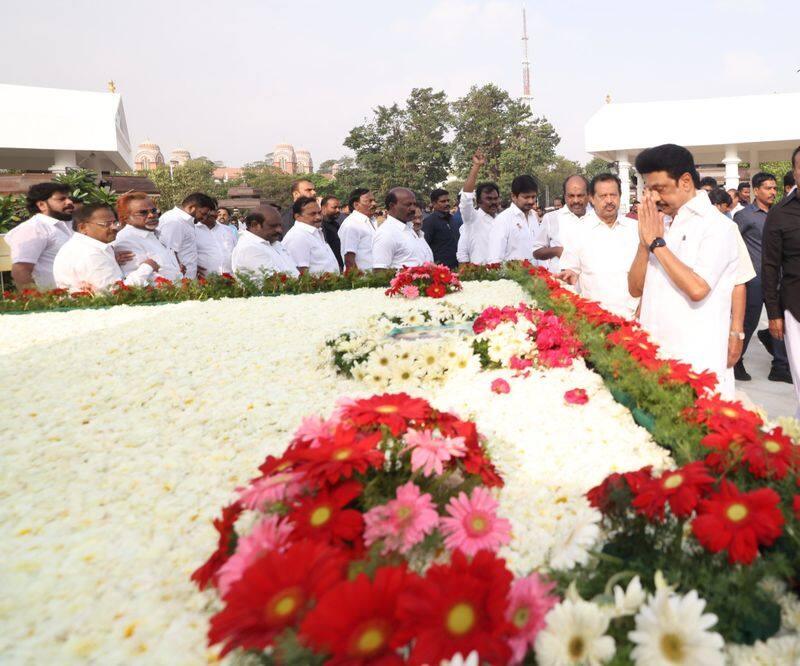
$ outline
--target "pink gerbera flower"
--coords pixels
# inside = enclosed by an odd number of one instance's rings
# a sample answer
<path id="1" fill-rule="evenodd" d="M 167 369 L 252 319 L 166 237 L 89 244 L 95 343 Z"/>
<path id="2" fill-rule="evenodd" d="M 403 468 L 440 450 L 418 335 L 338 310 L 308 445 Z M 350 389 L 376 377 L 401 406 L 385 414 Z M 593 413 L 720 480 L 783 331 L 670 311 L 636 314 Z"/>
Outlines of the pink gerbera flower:
<path id="1" fill-rule="evenodd" d="M 406 434 L 405 439 L 406 446 L 404 452 L 411 451 L 411 462 L 412 472 L 422 469 L 424 476 L 431 476 L 434 472 L 438 475 L 442 475 L 444 468 L 443 464 L 454 458 L 463 457 L 466 452 L 465 441 L 463 437 L 435 437 L 430 429 L 422 431 L 411 431 Z"/>
<path id="2" fill-rule="evenodd" d="M 480 550 L 495 552 L 510 541 L 510 521 L 496 516 L 498 503 L 485 488 L 479 486 L 474 489 L 469 497 L 462 491 L 457 498 L 452 498 L 445 509 L 450 517 L 441 518 L 441 529 L 445 536 L 445 545 L 451 549 L 458 549 L 468 556 L 472 556 Z"/>
<path id="3" fill-rule="evenodd" d="M 415 299 L 419 297 L 420 293 L 418 287 L 414 285 L 407 285 L 402 287 L 400 291 L 402 296 L 408 299 Z"/>
<path id="4" fill-rule="evenodd" d="M 421 541 L 437 527 L 439 517 L 430 494 L 422 492 L 412 481 L 397 488 L 396 498 L 385 505 L 376 507 L 367 512 L 364 517 L 366 527 L 364 535 L 365 542 L 368 547 L 380 539 L 384 539 L 383 556 L 393 550 L 404 554 Z"/>
<path id="5" fill-rule="evenodd" d="M 544 617 L 551 608 L 555 606 L 558 601 L 557 596 L 550 596 L 549 592 L 555 587 L 555 583 L 546 583 L 534 572 L 530 576 L 516 579 L 512 584 L 509 595 L 506 616 L 507 620 L 514 626 L 514 634 L 508 642 L 512 652 L 511 663 L 521 663 L 524 658 L 529 646 L 533 646 L 536 636 L 545 625 Z"/>
<path id="6" fill-rule="evenodd" d="M 223 598 L 232 585 L 241 578 L 245 570 L 265 552 L 271 550 L 283 551 L 288 545 L 293 527 L 289 522 L 273 514 L 256 525 L 251 533 L 238 541 L 236 551 L 221 567 L 218 574 L 218 583 L 221 595 Z"/>
<path id="7" fill-rule="evenodd" d="M 244 507 L 253 510 L 263 509 L 265 505 L 281 501 L 289 501 L 298 495 L 302 489 L 302 484 L 299 480 L 301 476 L 293 472 L 281 472 L 257 479 L 245 488 L 238 488 L 240 501 Z"/>
<path id="8" fill-rule="evenodd" d="M 295 433 L 295 441 L 306 444 L 311 448 L 315 448 L 321 445 L 323 441 L 331 437 L 335 431 L 338 420 L 334 418 L 327 421 L 318 416 L 305 416 L 301 421 L 300 425 Z"/>

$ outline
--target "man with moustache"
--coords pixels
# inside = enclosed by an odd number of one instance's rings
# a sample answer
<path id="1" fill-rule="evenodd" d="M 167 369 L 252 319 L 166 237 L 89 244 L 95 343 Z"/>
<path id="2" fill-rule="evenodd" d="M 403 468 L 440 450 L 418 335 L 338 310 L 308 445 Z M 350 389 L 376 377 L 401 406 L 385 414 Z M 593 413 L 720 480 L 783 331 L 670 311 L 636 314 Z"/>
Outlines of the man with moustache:
<path id="1" fill-rule="evenodd" d="M 582 296 L 595 301 L 611 312 L 627 318 L 633 318 L 638 306 L 638 298 L 632 297 L 628 290 L 628 270 L 637 251 L 639 240 L 637 221 L 620 214 L 621 183 L 618 177 L 610 173 L 603 173 L 594 177 L 589 186 L 589 194 L 593 208 L 581 222 L 582 230 L 564 250 L 560 258 L 561 271 L 558 277 L 573 285 L 579 284 Z"/>
<path id="2" fill-rule="evenodd" d="M 514 178 L 511 184 L 512 204 L 497 216 L 490 230 L 489 241 L 488 263 L 492 264 L 518 260 L 533 261 L 534 238 L 539 228 L 539 221 L 534 209 L 538 195 L 538 184 L 535 178 L 529 175 L 521 175 Z"/>
<path id="3" fill-rule="evenodd" d="M 291 196 L 294 203 L 299 197 L 316 198 L 316 192 L 314 184 L 310 181 L 306 179 L 299 179 L 291 183 Z M 295 220 L 292 208 L 291 206 L 281 211 L 284 237 L 293 226 Z"/>
<path id="4" fill-rule="evenodd" d="M 566 178 L 563 185 L 564 197 L 566 205 L 559 209 L 545 214 L 534 238 L 534 257 L 552 273 L 558 274 L 559 270 L 559 260 L 574 231 L 578 228 L 578 224 L 586 214 L 589 199 L 588 190 L 589 183 L 583 175 L 575 174 Z"/>
<path id="5" fill-rule="evenodd" d="M 5 239 L 11 249 L 12 277 L 18 290 L 31 289 L 49 290 L 55 288 L 56 284 L 53 275 L 53 262 L 59 250 L 74 235 L 71 221 L 75 207 L 69 187 L 63 184 L 48 182 L 36 184 L 30 187 L 26 197 L 26 205 L 32 217 L 12 229 L 6 234 Z"/>
<path id="6" fill-rule="evenodd" d="M 414 220 L 417 208 L 416 195 L 407 188 L 397 187 L 391 189 L 388 193 L 385 201 L 387 216 L 376 232 L 372 250 L 373 270 L 394 269 L 422 265 L 421 256 L 418 251 L 419 239 L 411 224 Z"/>
<path id="7" fill-rule="evenodd" d="M 352 211 L 341 223 L 338 232 L 343 263 L 345 268 L 351 270 L 357 269 L 367 271 L 373 268 L 372 248 L 377 227 L 374 217 L 376 210 L 375 198 L 372 192 L 365 188 L 357 188 L 350 193 L 348 200 L 349 207 Z"/>
<path id="8" fill-rule="evenodd" d="M 288 252 L 301 275 L 307 273 L 318 275 L 325 273 L 339 274 L 338 264 L 331 248 L 325 241 L 321 228 L 322 220 L 321 210 L 314 197 L 299 197 L 293 204 L 292 209 L 295 223 L 284 237 L 283 244 Z"/>
<path id="9" fill-rule="evenodd" d="M 493 182 L 476 183 L 479 170 L 487 163 L 483 153 L 479 148 L 472 157 L 472 165 L 461 192 L 459 207 L 463 220 L 457 250 L 458 263 L 485 264 L 489 263 L 489 237 L 496 217 L 500 209 L 499 187 Z"/>
<path id="10" fill-rule="evenodd" d="M 235 274 L 246 274 L 257 277 L 273 273 L 283 273 L 292 277 L 297 277 L 299 273 L 293 260 L 281 242 L 283 231 L 281 216 L 275 208 L 262 204 L 258 209 L 245 218 L 246 230 L 241 232 L 239 241 L 232 252 L 232 267 Z"/>
<path id="11" fill-rule="evenodd" d="M 321 199 L 320 204 L 322 215 L 322 229 L 325 240 L 331 248 L 339 265 L 341 271 L 344 267 L 343 261 L 341 255 L 341 243 L 338 233 L 339 229 L 344 218 L 340 218 L 340 202 L 338 198 L 334 196 L 325 196 Z"/>
<path id="12" fill-rule="evenodd" d="M 432 212 L 424 218 L 422 228 L 425 235 L 425 239 L 433 254 L 434 260 L 437 264 L 445 265 L 454 270 L 458 268 L 457 250 L 461 224 L 450 211 L 450 196 L 448 190 L 437 188 L 430 193 Z"/>

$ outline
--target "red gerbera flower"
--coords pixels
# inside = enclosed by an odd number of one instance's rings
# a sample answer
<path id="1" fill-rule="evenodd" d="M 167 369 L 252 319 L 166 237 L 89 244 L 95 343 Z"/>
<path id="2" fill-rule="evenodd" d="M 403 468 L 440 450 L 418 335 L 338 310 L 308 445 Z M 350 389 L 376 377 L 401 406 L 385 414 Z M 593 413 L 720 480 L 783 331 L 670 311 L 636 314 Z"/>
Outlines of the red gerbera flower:
<path id="1" fill-rule="evenodd" d="M 237 501 L 223 508 L 221 517 L 213 520 L 213 525 L 219 534 L 217 548 L 203 565 L 192 573 L 191 578 L 198 586 L 201 591 L 214 579 L 219 569 L 231 557 L 233 550 L 234 524 L 245 507 Z"/>
<path id="2" fill-rule="evenodd" d="M 793 510 L 794 515 L 796 519 L 800 520 L 800 495 L 794 495 L 792 504 Z"/>
<path id="3" fill-rule="evenodd" d="M 427 286 L 425 292 L 428 297 L 435 298 L 443 298 L 446 294 L 446 289 L 444 285 L 439 283 L 434 283 Z"/>
<path id="4" fill-rule="evenodd" d="M 358 482 L 351 481 L 342 484 L 332 491 L 322 490 L 316 496 L 303 499 L 289 515 L 289 519 L 294 525 L 297 538 L 307 538 L 317 540 L 325 543 L 340 544 L 344 542 L 355 542 L 360 545 L 364 527 L 363 516 L 358 510 L 343 508 L 362 493 L 362 487 Z"/>
<path id="5" fill-rule="evenodd" d="M 282 553 L 268 551 L 252 564 L 232 586 L 224 598 L 225 608 L 212 618 L 208 635 L 210 644 L 225 642 L 220 655 L 224 655 L 236 648 L 261 650 L 273 644 L 275 637 L 288 627 L 294 626 L 313 602 L 344 577 L 348 559 L 343 553 L 323 543 L 301 540 Z"/>
<path id="6" fill-rule="evenodd" d="M 657 518 L 663 521 L 665 505 L 668 502 L 673 514 L 679 517 L 688 517 L 693 512 L 699 501 L 701 496 L 714 482 L 703 462 L 693 462 L 679 469 L 665 472 L 661 477 L 653 479 L 641 488 L 632 502 L 637 511 L 650 519 Z"/>
<path id="7" fill-rule="evenodd" d="M 404 662 L 394 649 L 399 646 L 395 636 L 398 628 L 397 611 L 398 597 L 410 576 L 403 565 L 398 567 L 383 567 L 378 569 L 372 581 L 362 572 L 354 581 L 344 581 L 331 588 L 319 601 L 316 607 L 306 616 L 300 628 L 300 636 L 316 653 L 326 653 L 331 655 L 326 664 L 346 666 L 359 666 L 363 664 L 390 666 Z"/>
<path id="8" fill-rule="evenodd" d="M 384 453 L 376 448 L 382 437 L 380 432 L 363 435 L 351 428 L 339 427 L 334 434 L 333 439 L 313 448 L 296 449 L 285 454 L 286 459 L 296 463 L 295 471 L 300 473 L 313 484 L 324 482 L 332 484 L 344 478 L 351 478 L 355 472 L 363 474 L 370 468 L 380 468 L 384 461 Z"/>
<path id="9" fill-rule="evenodd" d="M 613 473 L 606 477 L 601 484 L 589 490 L 585 495 L 592 506 L 604 513 L 620 508 L 627 508 L 631 492 L 635 494 L 644 486 L 652 480 L 651 466 L 647 466 L 636 471 L 622 474 Z"/>
<path id="10" fill-rule="evenodd" d="M 740 492 L 732 482 L 723 481 L 720 490 L 709 498 L 700 502 L 698 516 L 692 521 L 692 531 L 700 543 L 713 554 L 727 549 L 729 562 L 751 563 L 757 555 L 759 545 L 769 546 L 781 535 L 784 518 L 779 506 L 780 497 L 772 488 L 763 488 L 746 493 Z"/>
<path id="11" fill-rule="evenodd" d="M 460 420 L 452 414 L 448 413 L 438 414 L 438 419 L 431 423 L 431 428 L 437 427 L 442 434 L 447 437 L 462 437 L 466 446 L 466 454 L 461 460 L 467 473 L 480 475 L 483 483 L 489 487 L 502 487 L 504 483 L 493 464 L 485 454 L 480 442 L 476 427 L 474 422 Z"/>
<path id="12" fill-rule="evenodd" d="M 739 403 L 726 401 L 716 397 L 698 398 L 695 404 L 695 415 L 694 420 L 699 423 L 706 424 L 710 430 L 717 430 L 724 428 L 731 430 L 743 430 L 749 428 L 757 428 L 763 425 L 763 421 L 756 413 L 745 408 Z"/>
<path id="13" fill-rule="evenodd" d="M 408 427 L 409 421 L 421 421 L 427 419 L 431 413 L 431 406 L 426 400 L 412 397 L 405 393 L 376 395 L 368 399 L 357 400 L 343 407 L 341 416 L 343 421 L 348 420 L 360 429 L 377 430 L 381 424 L 388 426 L 392 434 L 396 437 L 405 432 Z"/>
<path id="14" fill-rule="evenodd" d="M 748 464 L 748 468 L 753 475 L 762 478 L 768 478 L 783 479 L 789 471 L 798 465 L 798 449 L 793 443 L 791 439 L 784 434 L 781 428 L 777 427 L 754 442 L 745 444 L 742 453 L 742 460 Z"/>
<path id="15" fill-rule="evenodd" d="M 701 441 L 702 445 L 713 450 L 705 457 L 705 462 L 708 467 L 720 473 L 733 468 L 739 463 L 745 446 L 749 443 L 757 443 L 760 439 L 759 432 L 757 428 L 748 423 L 739 423 L 734 420 L 708 433 Z"/>
<path id="16" fill-rule="evenodd" d="M 508 663 L 510 649 L 506 641 L 514 633 L 514 627 L 506 619 L 507 602 L 512 576 L 502 560 L 487 551 L 479 551 L 470 562 L 460 551 L 454 551 L 450 565 L 432 565 L 423 579 L 412 579 L 399 596 L 398 613 L 401 622 L 400 645 L 412 638 L 415 642 L 409 658 L 409 664 L 436 664 L 458 653 L 465 655 L 476 649 L 482 660 L 494 664 Z"/>

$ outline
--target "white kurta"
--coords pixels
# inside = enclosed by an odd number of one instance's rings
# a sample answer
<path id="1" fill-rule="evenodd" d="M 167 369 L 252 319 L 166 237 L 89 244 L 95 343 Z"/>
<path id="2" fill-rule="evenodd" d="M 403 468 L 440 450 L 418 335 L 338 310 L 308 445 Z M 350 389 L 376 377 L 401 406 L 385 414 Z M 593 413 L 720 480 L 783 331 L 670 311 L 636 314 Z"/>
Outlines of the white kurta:
<path id="1" fill-rule="evenodd" d="M 644 284 L 641 306 L 641 324 L 660 346 L 664 355 L 691 364 L 696 371 L 709 370 L 717 374 L 718 379 L 723 379 L 726 368 L 731 309 L 731 299 L 739 265 L 735 225 L 711 204 L 705 191 L 701 191 L 681 208 L 665 234 L 665 240 L 670 251 L 704 280 L 710 288 L 709 294 L 701 301 L 694 302 L 674 285 L 654 253 L 650 253 Z"/>
<path id="2" fill-rule="evenodd" d="M 34 282 L 38 288 L 43 290 L 55 288 L 56 284 L 53 274 L 53 262 L 59 250 L 73 236 L 72 222 L 59 220 L 43 214 L 39 213 L 9 231 L 5 236 L 5 240 L 10 247 L 12 263 L 27 263 L 34 264 L 33 273 Z"/>
<path id="3" fill-rule="evenodd" d="M 175 207 L 161 215 L 157 229 L 160 241 L 167 247 L 176 252 L 179 260 L 186 269 L 186 277 L 190 279 L 196 279 L 198 262 L 197 244 L 194 218 L 179 207 Z"/>
<path id="4" fill-rule="evenodd" d="M 577 227 L 578 222 L 583 219 L 570 211 L 568 207 L 564 206 L 560 209 L 549 212 L 543 216 L 542 221 L 537 230 L 534 239 L 534 250 L 553 247 L 564 247 L 561 234 L 564 228 L 569 229 L 566 234 L 571 236 L 571 230 Z M 541 265 L 545 267 L 552 273 L 557 274 L 560 270 L 559 257 L 554 257 L 549 260 L 542 260 Z"/>
<path id="5" fill-rule="evenodd" d="M 415 254 L 420 264 L 429 263 L 433 263 L 434 259 L 432 250 L 426 240 L 424 234 L 421 229 L 418 234 L 413 228 L 413 223 L 408 222 L 407 225 L 412 232 L 415 243 Z"/>
<path id="6" fill-rule="evenodd" d="M 581 221 L 582 229 L 564 251 L 560 259 L 561 270 L 571 270 L 578 274 L 580 291 L 583 297 L 596 301 L 611 312 L 631 319 L 635 314 L 639 299 L 630 296 L 628 289 L 628 273 L 639 246 L 638 223 L 620 214 L 611 228 L 593 212 L 586 215 Z"/>
<path id="7" fill-rule="evenodd" d="M 357 211 L 354 211 L 344 219 L 339 227 L 338 234 L 341 244 L 341 256 L 343 260 L 346 253 L 354 253 L 357 267 L 363 271 L 371 270 L 373 266 L 372 247 L 377 228 L 374 220 Z"/>
<path id="8" fill-rule="evenodd" d="M 155 232 L 137 228 L 127 224 L 118 233 L 115 240 L 112 244 L 116 249 L 134 252 L 134 259 L 121 266 L 123 274 L 126 276 L 133 272 L 147 259 L 153 259 L 159 266 L 156 275 L 174 282 L 179 281 L 183 276 L 174 251 L 167 248 L 156 236 Z"/>
<path id="9" fill-rule="evenodd" d="M 290 255 L 279 241 L 271 243 L 261 238 L 249 231 L 245 230 L 241 234 L 238 242 L 232 253 L 232 268 L 234 273 L 249 273 L 256 274 L 283 273 L 295 277 L 299 275 L 298 271 Z"/>
<path id="10" fill-rule="evenodd" d="M 204 268 L 207 274 L 232 273 L 231 256 L 237 240 L 225 226 L 217 223 L 210 229 L 204 224 L 198 222 L 195 226 L 196 233 L 197 259 L 198 266 Z"/>
<path id="11" fill-rule="evenodd" d="M 154 268 L 144 263 L 123 278 L 123 271 L 117 263 L 112 245 L 102 242 L 80 233 L 75 233 L 69 241 L 63 245 L 55 259 L 53 270 L 57 287 L 67 289 L 71 292 L 88 290 L 98 292 L 110 289 L 118 280 L 129 286 L 143 286 L 150 283 Z"/>
<path id="12" fill-rule="evenodd" d="M 322 230 L 309 224 L 296 220 L 283 239 L 283 245 L 288 252 L 297 268 L 306 267 L 311 274 L 334 273 L 339 273 L 339 265 L 332 250 L 325 240 Z"/>
<path id="13" fill-rule="evenodd" d="M 417 250 L 418 238 L 413 230 L 406 224 L 389 215 L 383 223 L 378 227 L 373 244 L 373 267 L 377 269 L 384 268 L 396 268 L 417 266 L 423 263 L 419 260 Z"/>
<path id="14" fill-rule="evenodd" d="M 460 230 L 460 236 L 457 251 L 458 260 L 462 263 L 485 264 L 489 263 L 489 238 L 491 230 L 496 219 L 481 209 L 475 207 L 475 192 L 461 192 L 459 206 L 463 222 Z"/>
<path id="15" fill-rule="evenodd" d="M 516 260 L 524 260 L 533 261 L 534 238 L 539 228 L 539 222 L 536 213 L 531 211 L 526 215 L 516 204 L 513 203 L 496 217 L 490 229 L 489 236 L 488 263 L 493 264 Z"/>

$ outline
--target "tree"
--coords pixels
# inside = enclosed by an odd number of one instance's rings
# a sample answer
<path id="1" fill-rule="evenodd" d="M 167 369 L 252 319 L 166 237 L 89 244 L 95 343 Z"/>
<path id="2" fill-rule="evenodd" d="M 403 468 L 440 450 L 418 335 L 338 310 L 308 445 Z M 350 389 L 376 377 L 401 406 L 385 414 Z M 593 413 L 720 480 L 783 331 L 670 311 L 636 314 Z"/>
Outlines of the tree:
<path id="1" fill-rule="evenodd" d="M 404 108 L 396 104 L 374 108 L 372 119 L 352 129 L 343 144 L 355 152 L 355 169 L 344 168 L 337 175 L 337 180 L 348 180 L 357 173 L 361 179 L 360 185 L 372 189 L 379 195 L 385 194 L 391 187 L 406 186 L 418 193 L 426 193 L 447 177 L 451 155 L 446 137 L 452 125 L 452 116 L 444 91 L 434 92 L 432 88 L 416 88 L 411 91 Z"/>
<path id="2" fill-rule="evenodd" d="M 551 205 L 554 198 L 563 196 L 563 184 L 565 179 L 572 175 L 582 173 L 582 169 L 578 163 L 559 155 L 555 159 L 549 170 L 539 175 L 541 201 L 547 206 Z"/>
<path id="3" fill-rule="evenodd" d="M 296 174 L 286 174 L 268 162 L 261 161 L 244 165 L 243 170 L 243 180 L 250 187 L 260 190 L 262 199 L 266 202 L 278 204 L 283 207 L 288 207 L 292 204 L 291 187 L 293 182 L 300 179 L 307 180 L 313 183 L 318 195 L 322 196 L 331 193 L 333 182 L 320 173 Z"/>
<path id="4" fill-rule="evenodd" d="M 534 118 L 526 104 L 514 99 L 505 91 L 493 84 L 488 84 L 481 87 L 473 86 L 465 96 L 455 101 L 452 105 L 456 129 L 453 150 L 454 167 L 457 175 L 464 177 L 469 170 L 472 155 L 478 148 L 482 149 L 487 160 L 483 176 L 496 182 L 506 190 L 514 176 L 524 173 L 539 174 L 549 169 L 555 159 L 555 148 L 560 140 L 552 125 L 544 118 Z"/>
<path id="5" fill-rule="evenodd" d="M 151 171 L 143 172 L 139 175 L 145 175 L 156 185 L 160 193 L 158 200 L 161 210 L 167 210 L 180 204 L 185 197 L 192 192 L 201 192 L 218 198 L 226 194 L 227 188 L 215 182 L 213 175 L 216 166 L 209 160 L 202 158 L 200 159 L 190 159 L 183 165 L 173 167 L 171 175 L 169 166 L 161 166 Z"/>
<path id="6" fill-rule="evenodd" d="M 324 174 L 330 174 L 334 165 L 338 162 L 334 159 L 329 159 L 322 162 L 318 167 L 317 172 Z"/>
<path id="7" fill-rule="evenodd" d="M 595 176 L 601 173 L 617 173 L 617 171 L 615 163 L 604 160 L 598 157 L 594 157 L 582 167 L 582 173 L 589 181 Z"/>

